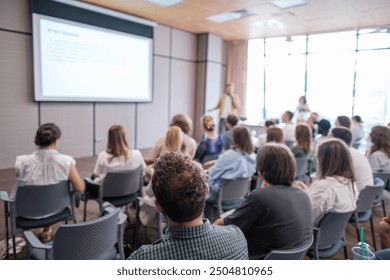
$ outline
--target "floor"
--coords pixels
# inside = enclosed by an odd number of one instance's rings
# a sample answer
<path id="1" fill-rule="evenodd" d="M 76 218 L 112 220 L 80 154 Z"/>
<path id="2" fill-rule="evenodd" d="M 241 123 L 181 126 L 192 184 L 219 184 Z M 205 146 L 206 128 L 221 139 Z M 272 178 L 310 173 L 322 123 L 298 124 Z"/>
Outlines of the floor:
<path id="1" fill-rule="evenodd" d="M 13 169 L 8 169 L 6 170 L 0 170 L 0 190 L 10 192 L 15 182 L 15 174 Z M 78 158 L 76 166 L 81 176 L 85 177 L 90 175 L 94 166 L 96 158 L 92 157 L 79 159 Z M 136 248 L 143 244 L 153 242 L 157 237 L 157 233 L 152 230 L 141 227 L 137 235 L 137 239 Z M 358 242 L 357 241 L 356 230 L 350 223 L 347 227 L 346 232 L 347 244 L 349 256 L 351 259 L 351 247 Z M 87 219 L 93 219 L 99 215 L 98 204 L 93 201 L 89 201 L 87 209 Z M 4 214 L 4 207 L 3 203 L 0 203 L 0 240 L 5 239 Z M 374 226 L 378 223 L 383 215 L 382 208 L 380 207 L 373 207 Z M 361 225 L 365 227 L 365 241 L 373 246 L 369 222 L 366 223 Z M 133 233 L 133 228 L 130 223 L 125 233 L 125 243 L 131 244 Z M 385 191 L 384 193 L 386 208 L 389 214 L 390 208 L 390 193 Z M 84 206 L 82 202 L 77 212 L 78 221 L 82 221 Z M 345 259 L 342 250 L 332 259 Z M 134 221 L 134 210 L 130 209 L 128 214 L 130 221 Z M 25 259 L 25 249 L 19 254 L 17 255 L 18 259 Z M 375 237 L 377 244 L 379 250 L 380 248 L 380 241 L 377 233 Z M 53 226 L 54 232 L 60 224 Z M 13 255 L 9 258 L 13 259 Z"/>

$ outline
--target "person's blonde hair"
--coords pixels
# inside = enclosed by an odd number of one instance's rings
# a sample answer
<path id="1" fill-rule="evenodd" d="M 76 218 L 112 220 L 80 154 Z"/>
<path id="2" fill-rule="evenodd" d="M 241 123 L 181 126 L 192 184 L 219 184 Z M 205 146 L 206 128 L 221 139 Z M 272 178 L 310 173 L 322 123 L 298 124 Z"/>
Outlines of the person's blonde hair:
<path id="1" fill-rule="evenodd" d="M 203 128 L 207 131 L 211 131 L 210 132 L 215 130 L 215 124 L 214 119 L 213 117 L 209 115 L 205 115 L 202 119 Z"/>
<path id="2" fill-rule="evenodd" d="M 129 149 L 124 128 L 120 125 L 115 125 L 111 126 L 108 132 L 108 140 L 107 145 L 106 152 L 111 155 L 108 159 L 110 163 L 115 157 L 124 156 L 127 162 L 128 158 L 129 160 L 129 155 L 128 151 Z"/>
<path id="3" fill-rule="evenodd" d="M 176 126 L 171 126 L 168 130 L 166 134 L 165 141 L 165 145 L 168 151 L 173 152 L 178 152 L 182 151 L 184 138 L 184 135 L 180 127 Z"/>

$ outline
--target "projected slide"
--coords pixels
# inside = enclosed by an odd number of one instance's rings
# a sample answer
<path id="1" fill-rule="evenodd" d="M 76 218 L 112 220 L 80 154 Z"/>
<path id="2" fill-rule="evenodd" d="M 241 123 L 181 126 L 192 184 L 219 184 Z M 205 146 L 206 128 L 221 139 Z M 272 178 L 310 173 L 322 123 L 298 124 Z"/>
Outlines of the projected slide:
<path id="1" fill-rule="evenodd" d="M 88 26 L 66 21 L 61 21 L 39 16 L 38 20 L 39 42 L 35 43 L 34 48 L 36 57 L 34 57 L 37 88 L 36 100 L 89 101 L 151 101 L 152 59 L 152 39 Z"/>

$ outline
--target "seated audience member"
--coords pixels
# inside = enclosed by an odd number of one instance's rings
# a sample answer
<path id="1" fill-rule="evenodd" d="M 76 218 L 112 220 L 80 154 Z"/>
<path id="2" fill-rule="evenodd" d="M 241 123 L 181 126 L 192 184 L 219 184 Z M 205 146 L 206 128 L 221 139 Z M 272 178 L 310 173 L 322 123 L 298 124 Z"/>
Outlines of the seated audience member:
<path id="1" fill-rule="evenodd" d="M 59 127 L 53 123 L 47 123 L 40 126 L 37 131 L 34 142 L 38 147 L 38 150 L 29 155 L 21 155 L 16 158 L 15 169 L 18 182 L 18 186 L 31 185 L 42 185 L 55 184 L 60 182 L 69 180 L 72 185 L 74 190 L 81 193 L 84 192 L 84 183 L 75 167 L 76 161 L 70 156 L 62 154 L 57 151 L 59 144 L 61 135 L 61 131 Z M 51 240 L 52 228 L 49 226 L 43 228 L 40 232 L 40 237 L 43 242 L 47 242 Z"/>
<path id="2" fill-rule="evenodd" d="M 353 167 L 355 176 L 356 184 L 359 192 L 367 186 L 369 185 L 373 185 L 373 176 L 370 164 L 367 158 L 361 153 L 357 150 L 351 146 L 352 138 L 352 134 L 350 130 L 344 127 L 337 127 L 333 128 L 330 135 L 335 138 L 342 140 L 347 145 L 350 152 Z"/>
<path id="3" fill-rule="evenodd" d="M 226 122 L 226 126 L 227 130 L 222 134 L 222 138 L 224 145 L 224 150 L 228 150 L 231 148 L 232 144 L 233 137 L 232 130 L 235 126 L 236 127 L 239 121 L 238 117 L 235 115 L 231 114 L 227 116 Z"/>
<path id="4" fill-rule="evenodd" d="M 270 127 L 275 125 L 275 123 L 271 120 L 266 120 L 264 126 L 264 133 L 258 136 L 258 141 L 255 146 L 256 146 L 256 149 L 260 148 L 261 146 L 267 142 L 267 132 Z"/>
<path id="5" fill-rule="evenodd" d="M 352 137 L 352 147 L 357 148 L 359 147 L 362 139 L 363 139 L 364 135 L 363 121 L 362 120 L 360 116 L 356 115 L 352 117 L 351 129 Z"/>
<path id="6" fill-rule="evenodd" d="M 263 259 L 271 250 L 278 249 L 288 249 L 294 247 L 310 238 L 312 231 L 312 222 L 310 202 L 306 192 L 292 185 L 295 177 L 296 167 L 294 158 L 290 150 L 284 144 L 268 143 L 262 146 L 257 155 L 257 171 L 266 183 L 267 187 L 255 190 L 251 192 L 233 214 L 223 219 L 219 219 L 213 224 L 222 225 L 236 225 L 243 231 L 248 243 L 249 259 Z"/>
<path id="7" fill-rule="evenodd" d="M 213 156 L 217 157 L 218 155 L 222 153 L 224 145 L 222 138 L 218 134 L 215 130 L 215 125 L 214 118 L 211 116 L 207 115 L 202 118 L 202 122 L 203 128 L 205 132 L 204 138 L 200 144 L 198 145 L 194 159 L 200 163 L 204 163 L 206 156 Z"/>
<path id="8" fill-rule="evenodd" d="M 181 153 L 173 153 L 169 152 L 161 156 L 154 164 L 155 171 L 152 180 L 152 188 L 156 198 L 155 205 L 158 211 L 165 215 L 168 225 L 163 238 L 150 245 L 144 245 L 130 255 L 129 260 L 198 260 L 248 259 L 248 254 L 246 240 L 240 229 L 235 226 L 219 227 L 211 225 L 210 220 L 202 219 L 202 215 L 205 204 L 205 198 L 208 192 L 207 180 L 203 170 L 189 158 Z"/>
<path id="9" fill-rule="evenodd" d="M 278 143 L 283 144 L 285 143 L 284 138 L 283 130 L 280 128 L 275 126 L 271 126 L 271 127 L 267 129 L 267 133 L 266 140 L 267 143 Z"/>
<path id="10" fill-rule="evenodd" d="M 383 126 L 374 126 L 370 133 L 370 139 L 372 144 L 368 151 L 368 158 L 373 172 L 390 172 L 390 128 Z"/>
<path id="11" fill-rule="evenodd" d="M 311 162 L 309 170 L 310 173 L 315 172 L 317 163 L 316 162 L 315 157 L 316 159 L 317 148 L 321 143 L 328 139 L 328 136 L 331 125 L 329 121 L 325 119 L 323 119 L 316 123 L 317 125 L 317 134 L 312 143 L 312 150 L 309 156 L 310 164 Z"/>
<path id="12" fill-rule="evenodd" d="M 329 212 L 335 212 L 342 213 L 351 211 L 355 209 L 359 192 L 356 186 L 354 173 L 350 153 L 345 143 L 338 139 L 330 139 L 320 144 L 318 148 L 317 158 L 318 164 L 317 177 L 318 179 L 309 187 L 308 192 L 312 208 L 312 215 L 314 226 L 318 223 L 323 216 Z"/>
<path id="13" fill-rule="evenodd" d="M 233 129 L 233 147 L 218 157 L 215 163 L 208 171 L 209 179 L 208 183 L 210 187 L 210 193 L 206 200 L 209 203 L 215 203 L 221 186 L 224 179 L 249 178 L 255 174 L 256 168 L 254 149 L 249 130 L 243 126 L 238 126 Z M 240 203 L 235 201 L 230 203 Z"/>
<path id="14" fill-rule="evenodd" d="M 349 128 L 350 130 L 351 126 L 351 122 L 349 117 L 341 115 L 342 116 L 338 116 L 335 122 L 335 126 L 338 127 L 342 126 L 343 127 Z"/>
<path id="15" fill-rule="evenodd" d="M 195 140 L 191 137 L 189 135 L 192 129 L 192 120 L 188 116 L 181 114 L 176 114 L 172 119 L 170 123 L 169 127 L 176 126 L 180 128 L 184 134 L 184 138 L 182 150 L 184 154 L 189 156 L 192 159 L 195 155 L 197 145 Z M 167 151 L 165 144 L 165 136 L 159 139 L 155 144 L 150 152 L 149 157 L 146 161 L 147 164 L 152 164 L 162 153 Z"/>
<path id="16" fill-rule="evenodd" d="M 290 111 L 285 111 L 282 116 L 282 122 L 286 124 L 282 127 L 282 128 L 284 136 L 284 140 L 287 142 L 291 142 L 295 141 L 295 126 L 292 122 L 292 119 L 294 114 Z"/>
<path id="17" fill-rule="evenodd" d="M 91 176 L 92 181 L 85 177 L 86 185 L 86 192 L 89 196 L 98 197 L 99 193 L 98 185 L 102 185 L 108 172 L 116 171 L 131 170 L 138 168 L 141 165 L 143 170 L 147 167 L 140 151 L 135 149 L 131 150 L 128 145 L 126 137 L 126 133 L 124 127 L 120 125 L 112 125 L 108 132 L 108 137 L 106 150 L 99 153 L 93 172 Z"/>
<path id="18" fill-rule="evenodd" d="M 382 218 L 382 219 L 379 224 L 379 228 L 378 231 L 380 236 L 381 244 L 382 249 L 390 248 L 390 216 Z"/>
<path id="19" fill-rule="evenodd" d="M 312 138 L 311 133 L 311 129 L 305 124 L 301 124 L 296 126 L 295 134 L 296 142 L 291 149 L 291 150 L 296 158 L 307 156 L 311 149 L 311 142 Z"/>
<path id="20" fill-rule="evenodd" d="M 304 165 L 302 166 L 297 167 L 300 171 L 302 167 L 303 169 L 304 174 L 308 173 L 307 172 L 309 155 L 311 151 L 311 141 L 312 143 L 311 129 L 308 125 L 304 124 L 300 124 L 296 126 L 295 135 L 296 140 L 295 144 L 291 147 L 291 151 L 292 151 L 295 158 L 298 159 L 302 159 L 303 163 L 301 163 L 301 160 L 296 162 L 302 164 Z M 297 174 L 296 181 L 304 181 L 305 175 L 301 174 Z"/>
<path id="21" fill-rule="evenodd" d="M 316 137 L 317 131 L 317 124 L 319 120 L 319 114 L 315 112 L 312 112 L 309 117 L 306 121 L 307 125 L 308 124 L 312 131 L 312 136 L 314 140 L 315 135 Z"/>

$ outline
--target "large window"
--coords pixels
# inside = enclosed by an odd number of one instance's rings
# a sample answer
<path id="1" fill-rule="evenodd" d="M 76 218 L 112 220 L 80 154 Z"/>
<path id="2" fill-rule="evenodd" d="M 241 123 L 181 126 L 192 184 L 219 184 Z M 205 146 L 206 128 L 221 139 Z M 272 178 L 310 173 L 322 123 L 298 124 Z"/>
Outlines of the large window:
<path id="1" fill-rule="evenodd" d="M 307 74 L 307 90 L 306 94 L 309 106 L 312 111 L 324 116 L 333 123 L 338 115 L 344 115 L 351 116 L 352 112 L 354 75 L 355 67 L 356 33 L 349 32 L 347 33 L 338 33 L 317 35 L 309 36 L 308 41 Z"/>
<path id="2" fill-rule="evenodd" d="M 390 34 L 381 29 L 372 29 L 356 31 L 283 38 L 258 39 L 249 41 L 248 60 L 248 70 L 247 111 L 253 121 L 261 121 L 265 119 L 278 118 L 286 110 L 294 111 L 297 105 L 299 96 L 306 95 L 311 111 L 316 112 L 333 123 L 337 115 L 349 116 L 360 115 L 364 122 L 366 131 L 370 130 L 373 125 L 386 125 L 390 120 Z M 257 84 L 256 88 L 253 83 Z"/>
<path id="3" fill-rule="evenodd" d="M 283 38 L 277 38 L 266 40 L 265 47 L 265 109 L 265 114 L 266 118 L 280 118 L 282 113 L 287 110 L 294 112 L 300 96 L 304 95 L 305 85 L 305 58 L 306 42 L 305 37 L 296 37 L 287 39 Z"/>

